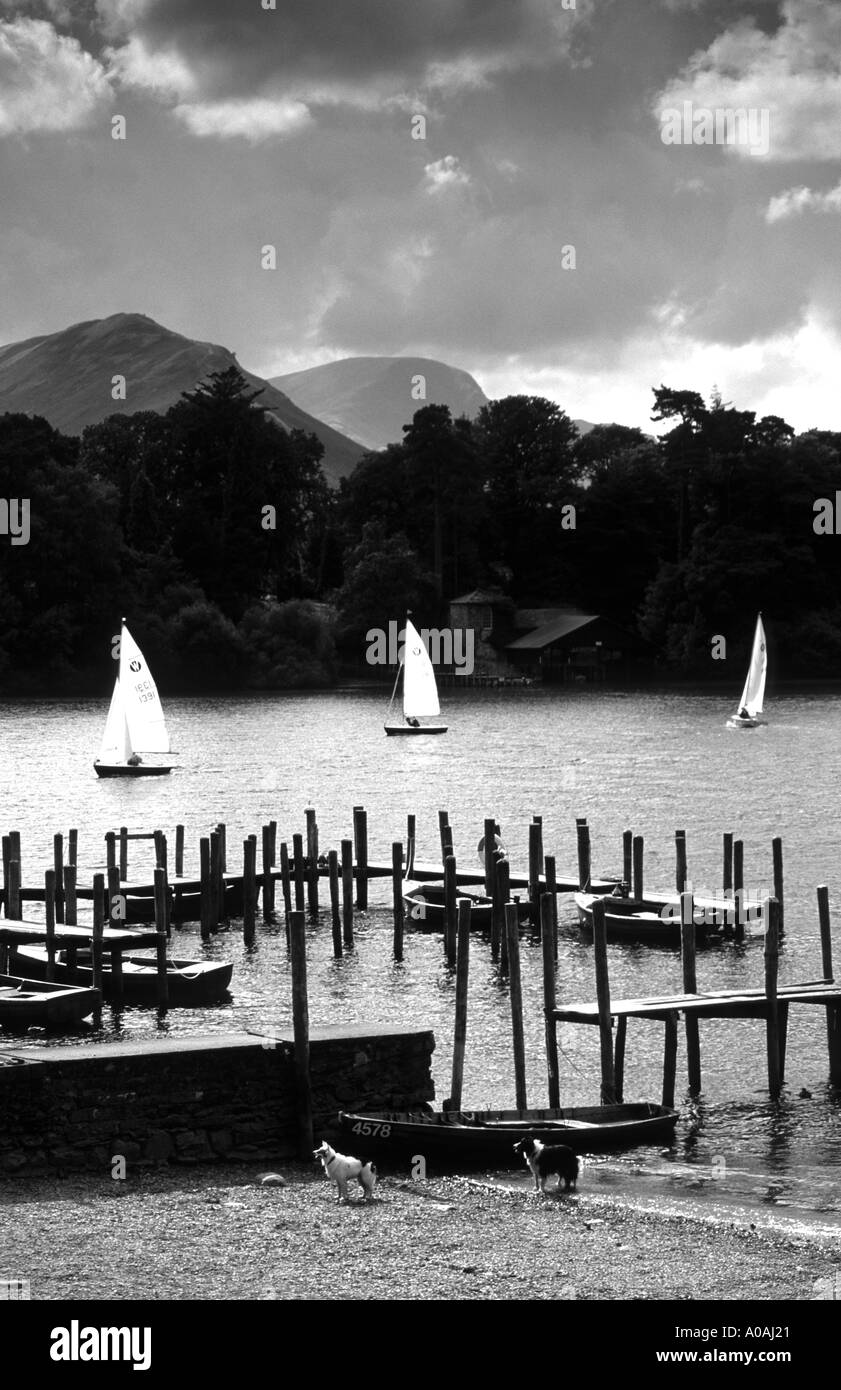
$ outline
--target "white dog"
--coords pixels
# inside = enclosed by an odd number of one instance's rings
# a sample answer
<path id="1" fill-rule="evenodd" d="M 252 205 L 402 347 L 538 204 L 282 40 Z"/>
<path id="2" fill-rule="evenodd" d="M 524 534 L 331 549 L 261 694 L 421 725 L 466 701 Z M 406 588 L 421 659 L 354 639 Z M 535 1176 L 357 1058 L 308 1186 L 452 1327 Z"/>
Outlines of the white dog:
<path id="1" fill-rule="evenodd" d="M 366 1201 L 372 1199 L 376 1176 L 376 1169 L 372 1162 L 337 1153 L 329 1144 L 322 1142 L 321 1146 L 313 1152 L 314 1158 L 320 1158 L 326 1175 L 336 1182 L 338 1191 L 337 1201 L 348 1201 L 348 1182 L 355 1177 L 363 1189 Z"/>

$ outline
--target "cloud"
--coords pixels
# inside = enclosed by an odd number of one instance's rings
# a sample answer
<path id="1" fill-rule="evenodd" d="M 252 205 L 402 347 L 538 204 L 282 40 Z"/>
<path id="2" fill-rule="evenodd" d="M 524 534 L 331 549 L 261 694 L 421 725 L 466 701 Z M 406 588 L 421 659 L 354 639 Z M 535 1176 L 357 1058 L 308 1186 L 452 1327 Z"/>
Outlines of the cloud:
<path id="1" fill-rule="evenodd" d="M 770 159 L 779 161 L 808 160 L 834 160 L 841 157 L 841 4 L 826 4 L 824 0 L 783 0 L 781 23 L 774 33 L 764 33 L 752 20 L 741 19 L 721 34 L 705 49 L 693 54 L 682 73 L 667 84 L 657 97 L 653 108 L 658 118 L 664 109 L 680 108 L 686 100 L 695 107 L 770 111 Z M 747 155 L 750 149 L 744 142 L 726 146 L 736 155 Z"/>
<path id="2" fill-rule="evenodd" d="M 133 36 L 123 46 L 106 48 L 103 55 L 109 66 L 109 73 L 121 86 L 146 90 L 165 97 L 183 98 L 192 94 L 196 87 L 196 79 L 189 66 L 176 51 L 160 49 L 152 53 L 141 36 Z"/>
<path id="3" fill-rule="evenodd" d="M 297 101 L 256 98 L 251 100 L 186 104 L 180 104 L 174 108 L 175 114 L 194 135 L 201 137 L 215 137 L 227 139 L 241 137 L 252 143 L 257 143 L 275 136 L 285 136 L 293 134 L 310 124 L 312 118 L 306 106 Z"/>
<path id="4" fill-rule="evenodd" d="M 86 125 L 100 104 L 111 98 L 112 92 L 102 65 L 73 38 L 58 34 L 51 24 L 41 20 L 22 18 L 7 23 L 0 21 L 0 135 L 72 130 Z"/>
<path id="5" fill-rule="evenodd" d="M 437 161 L 426 165 L 424 169 L 427 192 L 433 196 L 445 190 L 470 185 L 470 177 L 460 164 L 458 159 L 452 155 L 447 155 Z"/>
<path id="6" fill-rule="evenodd" d="M 805 211 L 837 213 L 841 212 L 841 182 L 836 187 L 824 192 L 816 192 L 804 186 L 790 189 L 770 200 L 765 216 L 766 222 L 772 223 L 796 216 L 802 215 Z"/>

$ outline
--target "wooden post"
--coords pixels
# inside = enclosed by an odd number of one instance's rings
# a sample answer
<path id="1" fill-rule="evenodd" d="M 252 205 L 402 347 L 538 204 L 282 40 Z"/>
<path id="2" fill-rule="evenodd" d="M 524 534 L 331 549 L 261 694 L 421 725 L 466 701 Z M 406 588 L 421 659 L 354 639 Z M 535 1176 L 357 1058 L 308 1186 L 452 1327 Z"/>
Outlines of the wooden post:
<path id="1" fill-rule="evenodd" d="M 742 839 L 736 839 L 733 846 L 733 877 L 735 916 L 735 924 L 734 935 L 736 940 L 743 940 L 745 933 L 744 885 L 743 854 L 744 847 Z"/>
<path id="2" fill-rule="evenodd" d="M 769 1091 L 773 1099 L 779 1098 L 782 1083 L 780 1059 L 780 1034 L 777 997 L 777 983 L 779 959 L 779 933 L 778 904 L 772 897 L 766 901 L 766 921 L 764 959 L 765 967 L 766 1037 Z"/>
<path id="3" fill-rule="evenodd" d="M 353 842 L 349 839 L 342 839 L 341 844 L 341 861 L 343 908 L 343 938 L 345 947 L 352 948 L 354 943 L 353 930 Z"/>
<path id="4" fill-rule="evenodd" d="M 557 961 L 558 951 L 558 919 L 557 896 L 556 861 L 554 856 L 546 856 L 544 863 L 546 895 L 550 896 L 552 905 L 552 924 L 553 958 Z"/>
<path id="5" fill-rule="evenodd" d="M 328 851 L 329 884 L 330 892 L 332 932 L 334 956 L 339 959 L 343 953 L 340 909 L 338 852 L 334 849 Z"/>
<path id="6" fill-rule="evenodd" d="M 445 903 L 444 926 L 444 947 L 447 964 L 451 966 L 456 965 L 457 934 L 457 900 L 456 861 L 454 855 L 448 855 L 444 864 L 444 893 Z"/>
<path id="7" fill-rule="evenodd" d="M 305 906 L 303 861 L 304 857 L 303 846 L 303 838 L 301 834 L 293 834 L 293 863 L 295 898 L 295 911 L 302 912 Z"/>
<path id="8" fill-rule="evenodd" d="M 495 876 L 496 824 L 495 819 L 486 817 L 484 821 L 483 848 L 484 870 L 484 889 L 486 896 L 493 897 Z"/>
<path id="9" fill-rule="evenodd" d="M 630 894 L 633 875 L 633 834 L 631 830 L 625 830 L 623 833 L 623 884 L 627 884 L 627 890 Z"/>
<path id="10" fill-rule="evenodd" d="M 55 908 L 57 922 L 63 924 L 65 920 L 63 894 L 63 837 L 62 833 L 55 833 L 54 838 Z"/>
<path id="11" fill-rule="evenodd" d="M 495 869 L 495 890 L 492 908 L 491 955 L 494 961 L 499 959 L 501 940 L 505 930 L 505 907 L 509 900 L 510 894 L 509 890 L 510 864 L 506 857 L 502 856 L 497 861 Z"/>
<path id="12" fill-rule="evenodd" d="M 68 833 L 68 863 L 74 867 L 77 867 L 78 859 L 78 830 L 72 827 Z"/>
<path id="13" fill-rule="evenodd" d="M 633 884 L 632 895 L 635 900 L 641 900 L 644 896 L 644 838 L 640 836 L 634 836 L 632 849 L 633 857 Z"/>
<path id="14" fill-rule="evenodd" d="M 362 807 L 353 807 L 353 827 L 356 870 L 356 905 L 359 910 L 367 910 L 368 904 L 368 882 L 367 878 L 368 860 L 368 842 L 367 811 Z"/>
<path id="15" fill-rule="evenodd" d="M 579 891 L 589 891 L 591 879 L 591 852 L 589 827 L 586 820 L 579 819 L 576 824 L 577 836 L 579 883 Z"/>
<path id="16" fill-rule="evenodd" d="M 262 908 L 264 921 L 274 916 L 274 879 L 272 875 L 273 863 L 273 849 L 271 841 L 271 827 L 267 824 L 262 827 Z"/>
<path id="17" fill-rule="evenodd" d="M 120 866 L 116 865 L 107 872 L 107 902 L 106 925 L 110 928 L 120 930 L 125 926 L 125 913 L 120 910 L 124 899 L 121 893 Z M 111 984 L 111 999 L 118 1004 L 122 1003 L 123 991 L 122 950 L 112 948 L 110 952 Z M 114 917 L 116 897 L 117 918 Z"/>
<path id="18" fill-rule="evenodd" d="M 680 896 L 681 906 L 681 955 L 683 990 L 685 994 L 697 994 L 694 907 L 694 897 L 692 892 L 683 891 Z M 701 1090 L 701 1075 L 699 1025 L 697 1017 L 687 1013 L 685 1017 L 688 1081 L 690 1094 L 698 1094 Z"/>
<path id="19" fill-rule="evenodd" d="M 725 832 L 723 836 L 723 861 L 722 888 L 725 895 L 732 890 L 733 880 L 733 855 L 734 837 L 732 832 Z"/>
<path id="20" fill-rule="evenodd" d="M 168 869 L 167 858 L 167 845 L 166 838 L 162 830 L 158 829 L 154 833 L 154 844 L 156 860 L 156 868 Z"/>
<path id="21" fill-rule="evenodd" d="M 299 1158 L 311 1160 L 314 1144 L 309 1049 L 309 1027 L 306 950 L 306 928 L 304 912 L 297 910 L 290 914 L 290 940 L 294 1045 L 294 1061 Z"/>
<path id="22" fill-rule="evenodd" d="M 8 892 L 9 864 L 11 855 L 10 848 L 10 839 L 8 835 L 3 835 L 0 841 L 2 845 L 3 890 L 4 911 L 7 919 L 10 915 L 7 898 Z"/>
<path id="23" fill-rule="evenodd" d="M 413 870 L 416 850 L 416 815 L 410 812 L 407 816 L 407 841 L 406 860 L 405 877 L 410 879 Z"/>
<path id="24" fill-rule="evenodd" d="M 222 913 L 220 890 L 220 886 L 223 882 L 222 869 L 222 848 L 218 829 L 210 832 L 210 904 L 211 930 L 215 932 L 218 927 Z"/>
<path id="25" fill-rule="evenodd" d="M 458 899 L 457 955 L 454 1039 L 449 1109 L 459 1112 L 462 1103 L 463 1073 L 466 1041 L 470 935 L 471 903 L 469 899 Z"/>
<path id="26" fill-rule="evenodd" d="M 453 841 L 453 833 L 452 828 L 449 824 L 444 827 L 444 859 L 454 854 Z"/>
<path id="27" fill-rule="evenodd" d="M 126 882 L 128 875 L 128 828 L 125 826 L 120 826 L 119 839 L 120 844 L 119 853 L 119 876 L 121 882 Z"/>
<path id="28" fill-rule="evenodd" d="M 21 919 L 21 902 L 20 898 L 21 882 L 21 871 L 20 860 L 13 856 L 8 863 L 8 874 L 6 892 L 6 917 L 16 921 Z"/>
<path id="29" fill-rule="evenodd" d="M 175 874 L 176 878 L 180 878 L 184 876 L 184 851 L 185 829 L 183 824 L 176 825 L 175 840 Z"/>
<path id="30" fill-rule="evenodd" d="M 830 1084 L 836 1087 L 841 1087 L 841 1006 L 836 1003 L 826 1005 L 826 1019 L 830 1077 Z M 823 977 L 830 983 L 834 982 L 828 889 L 825 885 L 817 888 L 821 942 Z"/>
<path id="31" fill-rule="evenodd" d="M 624 1082 L 624 1068 L 626 1041 L 627 1015 L 622 1015 L 617 1018 L 617 1022 L 614 1052 L 614 1082 L 616 1101 L 619 1105 L 623 1102 Z"/>
<path id="32" fill-rule="evenodd" d="M 166 928 L 168 888 L 166 870 L 159 866 L 154 873 L 157 975 L 156 984 L 157 1008 L 162 1011 L 168 1009 L 167 939 Z"/>
<path id="33" fill-rule="evenodd" d="M 256 876 L 256 840 L 250 836 L 243 841 L 243 940 L 246 945 L 252 944 L 255 936 L 257 887 Z"/>
<path id="34" fill-rule="evenodd" d="M 210 937 L 212 930 L 212 890 L 210 866 L 211 854 L 210 837 L 201 837 L 199 842 L 200 858 L 200 913 L 201 939 L 205 940 Z"/>
<path id="35" fill-rule="evenodd" d="M 305 809 L 306 825 L 308 871 L 307 876 L 307 889 L 308 909 L 311 915 L 317 915 L 319 908 L 318 833 L 315 808 L 309 807 Z"/>
<path id="36" fill-rule="evenodd" d="M 674 1108 L 678 1037 L 678 1011 L 669 1011 L 664 1021 L 664 1052 L 662 1098 L 663 1107 Z"/>
<path id="37" fill-rule="evenodd" d="M 77 925 L 77 918 L 76 873 L 76 865 L 66 864 L 64 870 L 65 923 L 69 925 Z"/>
<path id="38" fill-rule="evenodd" d="M 772 842 L 774 891 L 774 896 L 778 903 L 778 922 L 780 937 L 784 930 L 784 895 L 782 837 L 775 837 Z"/>
<path id="39" fill-rule="evenodd" d="M 56 878 L 55 869 L 46 871 L 45 876 L 45 919 L 47 960 L 46 969 L 46 980 L 52 982 L 55 978 L 55 927 L 56 923 L 55 904 Z"/>
<path id="40" fill-rule="evenodd" d="M 10 851 L 10 857 L 18 862 L 20 873 L 20 883 L 22 883 L 22 864 L 21 841 L 21 836 L 19 831 L 9 831 Z"/>
<path id="41" fill-rule="evenodd" d="M 106 865 L 108 871 L 115 867 L 117 863 L 116 850 L 116 839 L 115 832 L 111 831 L 105 833 L 106 849 Z"/>
<path id="42" fill-rule="evenodd" d="M 615 1082 L 613 1056 L 612 1020 L 610 1009 L 610 996 L 604 899 L 596 897 L 593 902 L 594 951 L 600 1039 L 601 1069 L 601 1104 L 610 1105 L 615 1103 Z"/>
<path id="43" fill-rule="evenodd" d="M 686 891 L 687 883 L 687 859 L 686 836 L 685 830 L 675 830 L 676 871 L 675 881 L 677 894 L 682 894 Z"/>
<path id="44" fill-rule="evenodd" d="M 541 929 L 543 976 L 544 1016 L 544 1030 L 548 1080 L 548 1104 L 553 1110 L 560 1107 L 558 1050 L 557 1045 L 557 1022 L 553 1013 L 556 1005 L 555 980 L 555 958 L 551 947 L 552 935 L 552 902 L 548 893 L 541 897 Z"/>
<path id="45" fill-rule="evenodd" d="M 105 882 L 103 874 L 95 874 L 93 878 L 92 931 L 91 954 L 92 966 L 92 986 L 102 994 L 103 990 L 103 927 L 105 888 Z M 99 1006 L 94 1012 L 94 1021 L 98 1025 L 101 1019 L 101 1010 Z"/>
<path id="46" fill-rule="evenodd" d="M 444 810 L 439 810 L 438 815 L 440 844 L 442 863 L 446 856 L 445 849 L 445 830 L 449 823 L 448 811 Z"/>
<path id="47" fill-rule="evenodd" d="M 220 872 L 223 876 L 227 871 L 226 842 L 226 825 L 223 821 L 217 824 L 217 833 L 219 838 L 220 850 Z"/>
<path id="48" fill-rule="evenodd" d="M 281 884 L 285 916 L 288 928 L 288 918 L 292 909 L 291 890 L 291 874 L 288 847 L 288 843 L 284 841 L 280 846 Z"/>
<path id="49" fill-rule="evenodd" d="M 508 954 L 514 1060 L 516 1109 L 522 1111 L 527 1109 L 525 1047 L 524 1037 L 522 993 L 520 967 L 519 936 L 519 919 L 516 905 L 510 904 L 505 908 Z"/>
<path id="50" fill-rule="evenodd" d="M 539 902 L 541 887 L 539 880 L 542 861 L 542 826 L 533 821 L 529 826 L 528 873 L 528 894 L 530 906 L 530 918 L 533 923 L 537 923 L 539 919 Z"/>
<path id="51" fill-rule="evenodd" d="M 403 961 L 404 907 L 402 894 L 403 890 L 403 847 L 401 842 L 393 842 L 392 849 L 393 919 L 394 923 L 393 938 L 393 952 L 395 961 Z"/>

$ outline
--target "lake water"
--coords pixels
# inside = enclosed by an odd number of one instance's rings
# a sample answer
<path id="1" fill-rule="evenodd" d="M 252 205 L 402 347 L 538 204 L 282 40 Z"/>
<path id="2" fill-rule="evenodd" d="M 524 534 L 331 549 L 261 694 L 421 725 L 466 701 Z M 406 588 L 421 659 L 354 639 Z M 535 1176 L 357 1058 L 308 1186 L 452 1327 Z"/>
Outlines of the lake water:
<path id="1" fill-rule="evenodd" d="M 784 837 L 786 930 L 780 958 L 780 981 L 815 980 L 822 974 L 814 888 L 828 883 L 831 903 L 841 905 L 841 821 L 837 806 L 841 695 L 827 694 L 774 697 L 767 726 L 745 733 L 725 728 L 733 700 L 709 693 L 664 692 L 536 689 L 444 691 L 448 735 L 429 739 L 386 739 L 382 728 L 386 697 L 376 692 L 171 699 L 165 703 L 179 769 L 165 779 L 100 781 L 93 772 L 108 700 L 0 702 L 1 829 L 21 831 L 24 883 L 30 883 L 52 864 L 52 833 L 78 827 L 80 878 L 103 866 L 106 829 L 165 830 L 173 853 L 175 823 L 186 826 L 187 870 L 197 869 L 198 839 L 222 820 L 228 825 L 228 868 L 240 865 L 242 837 L 275 818 L 280 840 L 304 830 L 304 807 L 316 806 L 322 852 L 351 834 L 353 805 L 367 807 L 370 858 L 390 859 L 392 840 L 405 838 L 407 813 L 417 815 L 418 859 L 438 858 L 438 808 L 449 810 L 458 860 L 473 865 L 485 815 L 496 816 L 514 869 L 525 869 L 532 814 L 544 817 L 544 846 L 564 874 L 576 874 L 575 817 L 590 820 L 593 874 L 621 873 L 623 829 L 645 836 L 646 887 L 668 891 L 674 883 L 674 829 L 686 829 L 690 876 L 698 892 L 715 890 L 721 881 L 722 831 L 733 831 L 745 844 L 745 884 L 751 892 L 771 891 L 773 836 Z M 785 1094 L 776 1106 L 767 1099 L 763 1021 L 701 1021 L 703 1095 L 687 1100 L 683 1043 L 679 1051 L 677 1101 L 682 1113 L 676 1148 L 592 1162 L 597 1181 L 734 1203 L 841 1226 L 841 1100 L 828 1089 L 825 1019 L 820 1009 L 791 1009 Z M 409 1022 L 435 1029 L 435 1074 L 438 1100 L 448 1095 L 455 983 L 436 936 L 408 935 L 402 964 L 391 960 L 390 882 L 371 883 L 369 912 L 357 918 L 355 951 L 333 960 L 328 914 L 309 926 L 310 1019 L 315 1024 Z M 104 1010 L 101 1033 L 85 1028 L 82 1037 L 141 1037 L 287 1026 L 291 1017 L 289 970 L 282 928 L 258 920 L 257 943 L 246 950 L 235 924 L 203 947 L 196 926 L 178 932 L 179 954 L 234 959 L 232 998 L 224 1007 L 193 1011 Z M 486 944 L 473 937 L 464 1105 L 513 1105 L 509 997 Z M 613 997 L 671 993 L 682 987 L 677 951 L 611 945 L 609 957 Z M 566 1025 L 560 1029 L 562 1101 L 593 1104 L 599 1096 L 597 1030 Z M 763 985 L 762 941 L 718 944 L 698 954 L 698 988 Z M 571 1002 L 595 996 L 592 947 L 579 937 L 571 898 L 562 898 L 557 997 Z M 631 1020 L 628 1030 L 625 1099 L 660 1098 L 663 1026 Z M 545 1103 L 540 949 L 524 940 L 523 962 L 530 1104 Z M 131 846 L 130 877 L 144 876 L 152 861 L 150 845 Z M 27 1044 L 62 1045 L 31 1032 Z M 841 936 L 835 931 L 836 969 L 841 962 Z M 7 1036 L 0 1049 L 22 1044 Z"/>

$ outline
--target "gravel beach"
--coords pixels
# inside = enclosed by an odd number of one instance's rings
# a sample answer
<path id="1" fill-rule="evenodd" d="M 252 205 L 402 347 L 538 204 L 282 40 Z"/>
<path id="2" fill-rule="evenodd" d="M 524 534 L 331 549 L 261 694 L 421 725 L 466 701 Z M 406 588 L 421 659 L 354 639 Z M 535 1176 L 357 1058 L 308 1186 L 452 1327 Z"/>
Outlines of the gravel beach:
<path id="1" fill-rule="evenodd" d="M 841 1269 L 841 1247 L 808 1237 L 781 1236 L 734 1223 L 720 1225 L 692 1218 L 637 1210 L 625 1201 L 593 1195 L 545 1196 L 460 1176 L 415 1182 L 392 1176 L 381 1176 L 374 1201 L 337 1204 L 334 1187 L 313 1167 L 287 1164 L 278 1169 L 286 1185 L 263 1184 L 267 1169 L 217 1168 L 161 1169 L 125 1179 L 8 1180 L 0 1190 L 1 1274 L 30 1279 L 32 1299 L 203 1300 L 331 1299 L 354 1300 L 814 1300 L 817 1287 Z"/>

